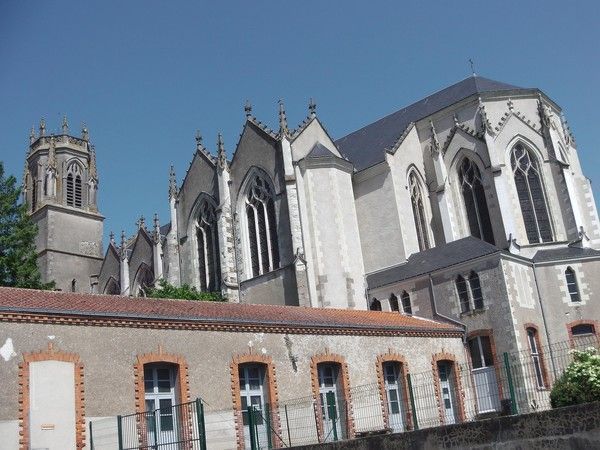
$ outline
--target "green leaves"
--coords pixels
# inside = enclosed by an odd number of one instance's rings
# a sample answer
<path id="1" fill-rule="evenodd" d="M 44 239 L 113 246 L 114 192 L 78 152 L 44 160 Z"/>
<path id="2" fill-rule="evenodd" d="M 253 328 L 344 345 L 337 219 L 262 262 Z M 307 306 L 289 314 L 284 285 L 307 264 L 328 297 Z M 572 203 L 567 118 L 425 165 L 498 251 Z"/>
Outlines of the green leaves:
<path id="1" fill-rule="evenodd" d="M 566 369 L 562 376 L 557 380 L 551 392 L 550 396 L 551 404 L 553 408 L 600 400 L 600 356 L 597 349 L 592 347 L 582 351 L 578 350 L 573 350 L 574 360 Z"/>
<path id="2" fill-rule="evenodd" d="M 17 185 L 15 176 L 5 177 L 3 163 L 0 161 L 0 285 L 3 286 L 42 289 L 50 289 L 54 288 L 54 283 L 42 283 L 40 274 L 37 265 L 37 254 L 34 243 L 37 232 L 37 228 L 27 212 L 27 205 L 18 203 L 21 190 Z"/>
<path id="3" fill-rule="evenodd" d="M 158 287 L 146 288 L 146 296 L 154 298 L 179 299 L 205 301 L 226 301 L 219 292 L 200 292 L 194 287 L 185 284 L 179 287 L 169 284 L 166 280 L 162 279 L 158 281 Z"/>

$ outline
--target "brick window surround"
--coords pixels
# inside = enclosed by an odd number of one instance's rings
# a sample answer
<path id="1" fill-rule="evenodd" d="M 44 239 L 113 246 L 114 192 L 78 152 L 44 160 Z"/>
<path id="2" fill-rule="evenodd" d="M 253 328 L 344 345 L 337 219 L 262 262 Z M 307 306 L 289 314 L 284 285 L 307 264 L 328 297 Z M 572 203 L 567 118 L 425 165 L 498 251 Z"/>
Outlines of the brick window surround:
<path id="1" fill-rule="evenodd" d="M 569 341 L 571 348 L 575 348 L 575 340 L 577 337 L 573 335 L 572 328 L 578 325 L 590 325 L 594 327 L 594 335 L 600 344 L 600 338 L 598 334 L 599 326 L 599 322 L 594 320 L 576 320 L 566 324 L 567 329 L 569 338 Z"/>
<path id="2" fill-rule="evenodd" d="M 376 363 L 376 370 L 383 416 L 384 420 L 384 427 L 389 429 L 389 415 L 387 397 L 385 389 L 385 375 L 383 369 L 384 362 L 395 362 L 399 363 L 401 369 L 400 378 L 404 410 L 406 413 L 406 431 L 412 430 L 413 416 L 412 418 L 413 412 L 410 407 L 407 378 L 408 372 L 408 366 L 405 358 L 401 355 L 393 352 L 390 348 L 387 353 L 377 356 Z"/>
<path id="3" fill-rule="evenodd" d="M 501 380 L 502 380 L 501 366 L 501 362 L 498 357 L 497 353 L 492 329 L 482 329 L 478 330 L 475 330 L 467 334 L 467 342 L 474 337 L 485 336 L 489 338 L 493 362 L 495 371 L 499 397 L 501 400 L 503 397 L 503 392 Z M 475 385 L 472 373 L 473 366 L 468 344 L 467 345 L 468 362 L 471 373 L 471 383 L 473 387 Z M 478 413 L 478 405 L 475 401 L 475 408 Z"/>
<path id="4" fill-rule="evenodd" d="M 549 378 L 545 360 L 544 350 L 541 344 L 539 327 L 533 323 L 525 323 L 524 326 L 527 343 L 528 357 L 531 353 L 531 348 L 529 343 L 529 339 L 527 334 L 527 330 L 531 329 L 535 331 L 535 339 L 540 361 L 540 365 L 542 374 L 542 379 L 544 384 L 544 388 L 538 388 L 541 389 L 548 389 L 550 385 L 550 378 Z M 535 372 L 529 375 L 535 377 Z"/>
<path id="5" fill-rule="evenodd" d="M 432 356 L 432 370 L 434 381 L 434 387 L 439 416 L 440 424 L 445 424 L 445 415 L 442 406 L 442 400 L 438 366 L 438 362 L 447 361 L 452 363 L 452 368 L 455 384 L 455 396 L 457 404 L 457 422 L 463 422 L 465 418 L 464 405 L 464 393 L 458 368 L 458 364 L 455 355 L 443 351 Z"/>
<path id="6" fill-rule="evenodd" d="M 75 427 L 76 449 L 83 449 L 85 446 L 85 408 L 84 385 L 84 368 L 82 363 L 78 354 L 72 353 L 67 353 L 55 350 L 52 343 L 48 343 L 48 350 L 23 354 L 23 362 L 19 364 L 18 374 L 19 378 L 19 416 L 20 432 L 19 449 L 26 450 L 30 448 L 29 436 L 30 376 L 30 364 L 35 362 L 48 361 L 57 361 L 73 363 L 74 369 L 75 411 Z"/>
<path id="7" fill-rule="evenodd" d="M 341 375 L 341 379 L 342 395 L 346 406 L 345 411 L 345 416 L 346 428 L 348 432 L 348 438 L 353 438 L 355 433 L 352 405 L 350 394 L 350 386 L 348 366 L 343 356 L 329 353 L 328 349 L 323 353 L 312 356 L 310 366 L 312 391 L 315 410 L 315 414 L 317 418 L 317 428 L 319 443 L 324 439 L 323 420 L 319 393 L 320 389 L 318 374 L 318 365 L 324 363 L 338 364 L 340 369 L 338 376 Z"/>
<path id="8" fill-rule="evenodd" d="M 276 436 L 281 434 L 281 429 L 278 404 L 278 394 L 275 367 L 271 356 L 248 353 L 234 356 L 230 364 L 231 376 L 231 388 L 235 420 L 237 447 L 240 450 L 245 449 L 244 428 L 241 407 L 241 399 L 239 375 L 239 369 L 241 365 L 248 364 L 256 364 L 265 366 L 265 383 L 267 387 L 268 399 L 272 430 L 272 440 L 274 448 L 278 448 L 282 445 L 280 441 Z"/>

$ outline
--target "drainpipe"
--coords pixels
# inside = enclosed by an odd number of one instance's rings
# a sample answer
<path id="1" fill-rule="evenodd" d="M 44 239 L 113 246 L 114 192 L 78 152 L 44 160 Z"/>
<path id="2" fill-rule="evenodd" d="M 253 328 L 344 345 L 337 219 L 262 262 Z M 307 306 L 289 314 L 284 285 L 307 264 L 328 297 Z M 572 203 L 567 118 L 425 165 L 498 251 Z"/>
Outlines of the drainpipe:
<path id="1" fill-rule="evenodd" d="M 442 318 L 461 327 L 464 331 L 463 336 L 463 342 L 465 345 L 467 341 L 466 334 L 466 328 L 467 328 L 465 324 L 457 320 L 447 316 L 438 312 L 436 304 L 432 278 L 431 274 L 428 275 L 429 283 L 429 288 L 430 298 L 433 316 L 437 316 Z"/>
<path id="2" fill-rule="evenodd" d="M 550 334 L 548 329 L 544 307 L 541 295 L 537 278 L 536 268 L 536 264 L 532 260 L 532 268 L 533 268 L 535 284 L 540 306 L 541 314 L 548 346 L 553 373 L 555 381 L 557 377 L 557 371 L 555 365 L 551 343 L 550 338 Z"/>

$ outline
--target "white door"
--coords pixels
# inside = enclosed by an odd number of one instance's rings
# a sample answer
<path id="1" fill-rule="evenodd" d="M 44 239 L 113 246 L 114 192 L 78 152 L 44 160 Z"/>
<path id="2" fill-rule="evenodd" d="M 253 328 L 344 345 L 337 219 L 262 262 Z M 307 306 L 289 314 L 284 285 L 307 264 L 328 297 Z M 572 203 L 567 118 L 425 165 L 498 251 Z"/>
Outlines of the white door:
<path id="1" fill-rule="evenodd" d="M 177 419 L 176 408 L 172 407 L 176 405 L 175 386 L 175 369 L 172 365 L 162 364 L 146 364 L 144 368 L 145 400 L 148 436 L 148 443 L 150 446 L 177 442 L 177 428 L 176 430 Z M 161 445 L 160 448 L 168 450 L 176 448 L 174 443 L 174 447 Z"/>
<path id="2" fill-rule="evenodd" d="M 341 424 L 343 415 L 338 393 L 339 389 L 338 384 L 338 377 L 339 373 L 338 366 L 333 364 L 318 364 L 319 391 L 324 434 L 323 438 L 324 442 L 333 441 L 336 437 L 339 440 L 343 439 L 342 432 L 342 428 Z M 328 398 L 334 400 L 328 402 Z"/>
<path id="3" fill-rule="evenodd" d="M 444 416 L 444 420 L 445 424 L 452 424 L 456 423 L 455 404 L 455 397 L 453 383 L 454 383 L 452 371 L 452 363 L 447 361 L 438 361 L 438 367 L 440 386 L 442 405 L 442 409 Z"/>
<path id="4" fill-rule="evenodd" d="M 469 344 L 472 366 L 472 372 L 476 395 L 479 413 L 491 412 L 500 410 L 500 402 L 499 391 L 491 348 L 490 340 L 488 336 L 479 336 L 469 340 Z"/>
<path id="5" fill-rule="evenodd" d="M 404 399 L 401 379 L 400 376 L 400 364 L 396 362 L 387 362 L 383 365 L 387 406 L 389 426 L 393 432 L 401 432 L 405 430 L 404 415 Z"/>
<path id="6" fill-rule="evenodd" d="M 264 366 L 253 364 L 247 364 L 240 367 L 239 372 L 241 403 L 244 428 L 245 446 L 247 449 L 251 449 L 249 422 L 247 410 L 250 405 L 253 406 L 256 411 L 254 415 L 256 436 L 258 441 L 257 444 L 259 448 L 268 448 L 268 430 L 266 422 L 266 415 L 265 406 L 268 402 L 266 397 L 264 384 L 265 374 Z"/>

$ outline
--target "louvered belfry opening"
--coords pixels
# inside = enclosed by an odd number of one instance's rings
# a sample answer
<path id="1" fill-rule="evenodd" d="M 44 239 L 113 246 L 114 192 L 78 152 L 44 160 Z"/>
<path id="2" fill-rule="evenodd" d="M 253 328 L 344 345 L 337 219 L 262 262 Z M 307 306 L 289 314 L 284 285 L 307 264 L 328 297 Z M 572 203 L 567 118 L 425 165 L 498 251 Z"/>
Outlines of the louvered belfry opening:
<path id="1" fill-rule="evenodd" d="M 463 158 L 458 170 L 460 184 L 471 235 L 494 245 L 494 238 L 484 189 L 481 178 L 481 174 L 476 164 L 470 158 Z"/>
<path id="2" fill-rule="evenodd" d="M 66 187 L 66 202 L 67 206 L 79 208 L 83 208 L 83 175 L 82 168 L 76 162 L 72 162 L 67 166 Z"/>
<path id="3" fill-rule="evenodd" d="M 66 200 L 67 206 L 74 206 L 74 178 L 72 173 L 67 174 L 66 187 Z"/>
<path id="4" fill-rule="evenodd" d="M 247 225 L 252 272 L 252 276 L 258 276 L 279 268 L 279 255 L 274 197 L 274 191 L 270 182 L 259 174 L 255 174 L 250 181 L 246 197 L 246 205 Z"/>
<path id="5" fill-rule="evenodd" d="M 513 149 L 511 153 L 511 164 L 514 175 L 515 184 L 526 230 L 527 237 L 530 243 L 551 242 L 553 238 L 552 228 L 550 218 L 545 192 L 541 177 L 539 163 L 533 154 L 521 144 L 517 144 Z"/>
<path id="6" fill-rule="evenodd" d="M 197 219 L 196 228 L 199 273 L 200 289 L 203 291 L 216 291 L 220 288 L 221 278 L 219 255 L 219 250 L 216 211 L 215 204 L 206 197 L 200 202 L 199 214 Z"/>

